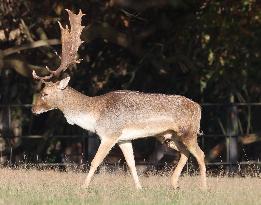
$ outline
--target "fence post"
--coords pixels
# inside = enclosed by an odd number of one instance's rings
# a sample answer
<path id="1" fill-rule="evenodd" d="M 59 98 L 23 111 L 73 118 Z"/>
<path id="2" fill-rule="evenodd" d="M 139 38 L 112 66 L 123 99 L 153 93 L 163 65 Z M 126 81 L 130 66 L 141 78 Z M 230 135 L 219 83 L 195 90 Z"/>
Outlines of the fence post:
<path id="1" fill-rule="evenodd" d="M 239 129 L 238 128 L 238 117 L 237 106 L 233 105 L 232 105 L 228 107 L 227 118 L 227 136 L 226 140 L 227 156 L 227 161 L 229 164 L 228 169 L 229 173 L 232 173 L 236 171 L 236 167 L 235 165 L 238 161 L 238 137 L 237 139 Z"/>

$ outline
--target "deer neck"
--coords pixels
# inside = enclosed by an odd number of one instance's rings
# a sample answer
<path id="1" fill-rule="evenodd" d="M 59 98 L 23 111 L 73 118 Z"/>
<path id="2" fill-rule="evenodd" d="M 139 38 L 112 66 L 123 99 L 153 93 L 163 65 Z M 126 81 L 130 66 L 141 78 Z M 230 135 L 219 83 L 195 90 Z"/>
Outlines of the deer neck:
<path id="1" fill-rule="evenodd" d="M 63 92 L 63 99 L 59 100 L 59 104 L 57 106 L 58 109 L 62 111 L 68 123 L 74 125 L 74 124 L 79 126 L 85 129 L 90 131 L 95 132 L 96 120 L 97 122 L 98 117 L 99 103 L 95 97 L 91 97 L 84 95 L 81 93 L 73 89 L 74 88 L 67 87 Z"/>

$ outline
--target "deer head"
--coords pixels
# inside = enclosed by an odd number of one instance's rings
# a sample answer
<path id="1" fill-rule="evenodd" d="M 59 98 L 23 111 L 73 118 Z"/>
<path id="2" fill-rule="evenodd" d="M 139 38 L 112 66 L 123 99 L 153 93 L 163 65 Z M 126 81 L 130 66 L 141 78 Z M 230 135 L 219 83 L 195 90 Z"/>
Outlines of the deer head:
<path id="1" fill-rule="evenodd" d="M 81 20 L 84 15 L 80 9 L 79 14 L 74 14 L 69 10 L 65 10 L 68 12 L 70 24 L 70 28 L 66 25 L 64 29 L 59 21 L 58 21 L 61 31 L 61 39 L 62 47 L 61 64 L 56 70 L 52 70 L 46 67 L 50 74 L 46 76 L 38 76 L 34 70 L 32 74 L 34 79 L 39 80 L 45 85 L 40 94 L 37 98 L 32 108 L 32 112 L 38 114 L 57 108 L 57 100 L 63 100 L 63 92 L 66 88 L 70 80 L 70 77 L 66 77 L 60 81 L 52 82 L 53 81 L 60 76 L 60 74 L 66 70 L 70 65 L 76 64 L 80 62 L 77 58 L 77 52 L 79 47 L 83 41 L 81 41 L 80 36 L 84 26 L 81 26 Z"/>
<path id="2" fill-rule="evenodd" d="M 67 87 L 70 80 L 70 77 L 66 77 L 60 81 L 54 83 L 52 82 L 45 83 L 45 86 L 40 93 L 41 94 L 37 97 L 35 102 L 32 108 L 32 112 L 36 114 L 40 114 L 47 111 L 52 110 L 57 108 L 57 102 L 63 100 L 63 90 Z"/>

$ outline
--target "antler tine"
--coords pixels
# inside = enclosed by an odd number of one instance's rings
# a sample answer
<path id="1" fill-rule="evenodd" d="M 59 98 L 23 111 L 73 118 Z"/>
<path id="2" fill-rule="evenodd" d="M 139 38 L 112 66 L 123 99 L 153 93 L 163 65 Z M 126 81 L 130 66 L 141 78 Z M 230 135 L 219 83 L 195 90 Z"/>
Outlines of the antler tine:
<path id="1" fill-rule="evenodd" d="M 58 22 L 60 26 L 62 35 L 62 49 L 61 64 L 58 69 L 54 71 L 54 75 L 57 76 L 61 73 L 59 72 L 65 71 L 70 65 L 80 63 L 77 59 L 77 52 L 79 47 L 82 43 L 80 36 L 84 26 L 81 26 L 81 20 L 84 15 L 81 10 L 79 11 L 78 15 L 74 14 L 70 10 L 66 9 L 69 15 L 69 19 L 71 27 L 70 30 L 67 25 L 65 26 L 67 27 L 63 28 L 60 22 Z"/>
<path id="2" fill-rule="evenodd" d="M 34 79 L 39 80 L 43 83 L 46 83 L 46 80 L 48 80 L 52 78 L 54 74 L 52 72 L 51 74 L 47 76 L 41 77 L 36 74 L 35 70 L 33 70 L 32 75 Z"/>
<path id="3" fill-rule="evenodd" d="M 57 70 L 54 71 L 47 69 L 50 73 L 50 75 L 42 77 L 38 76 L 33 70 L 33 75 L 34 79 L 37 79 L 43 81 L 51 79 L 52 77 L 56 77 L 60 75 L 60 73 L 64 71 L 71 65 L 76 64 L 80 62 L 77 58 L 77 52 L 79 47 L 83 42 L 80 37 L 82 31 L 84 27 L 81 24 L 82 17 L 86 14 L 83 14 L 81 10 L 80 10 L 78 14 L 74 14 L 74 13 L 67 9 L 66 10 L 69 16 L 70 27 L 69 29 L 67 24 L 64 28 L 59 21 L 58 24 L 59 24 L 61 31 L 61 38 L 62 48 L 61 63 Z"/>

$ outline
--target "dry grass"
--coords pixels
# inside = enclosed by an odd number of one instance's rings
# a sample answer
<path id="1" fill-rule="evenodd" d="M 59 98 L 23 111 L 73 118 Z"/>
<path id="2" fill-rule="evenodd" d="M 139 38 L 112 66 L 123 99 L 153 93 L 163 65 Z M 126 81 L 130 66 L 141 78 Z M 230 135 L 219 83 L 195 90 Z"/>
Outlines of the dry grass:
<path id="1" fill-rule="evenodd" d="M 140 177 L 145 190 L 137 191 L 134 188 L 133 183 L 130 175 L 120 171 L 109 174 L 104 172 L 96 175 L 90 189 L 84 190 L 80 187 L 86 175 L 85 173 L 66 172 L 27 170 L 22 169 L 18 170 L 13 170 L 4 168 L 0 170 L 0 204 L 79 204 L 117 204 L 121 205 L 128 204 L 221 204 L 235 204 L 239 205 L 252 204 L 261 204 L 261 182 L 260 178 L 218 177 L 214 177 L 208 178 L 209 190 L 204 192 L 200 190 L 198 183 L 198 177 L 193 177 L 187 176 L 181 177 L 180 183 L 181 187 L 179 190 L 172 190 L 169 181 L 169 177 L 165 176 L 160 176 Z"/>

